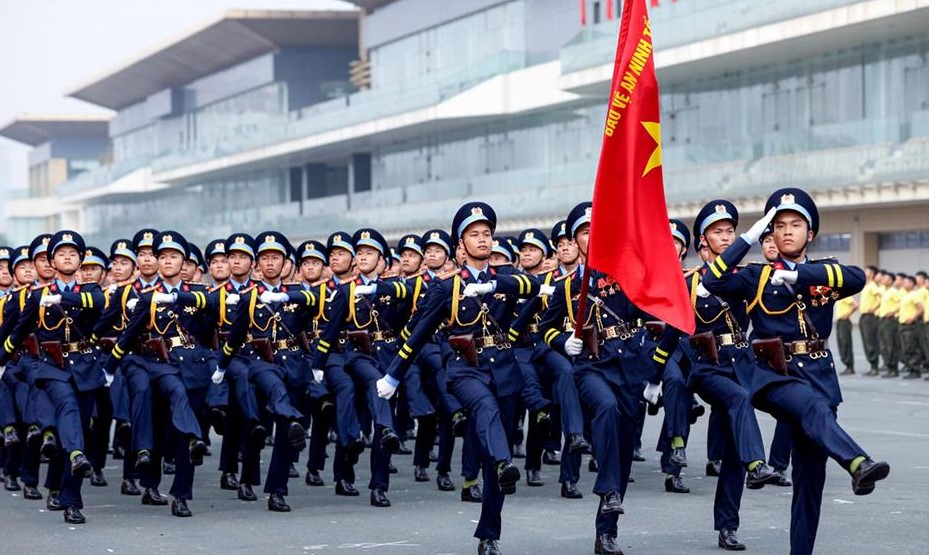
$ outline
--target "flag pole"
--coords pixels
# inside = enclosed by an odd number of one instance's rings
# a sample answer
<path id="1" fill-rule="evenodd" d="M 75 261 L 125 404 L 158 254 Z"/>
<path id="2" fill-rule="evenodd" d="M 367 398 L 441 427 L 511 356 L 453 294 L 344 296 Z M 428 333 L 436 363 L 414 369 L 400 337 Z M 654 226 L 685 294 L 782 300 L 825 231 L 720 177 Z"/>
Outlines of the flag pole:
<path id="1" fill-rule="evenodd" d="M 575 324 L 574 335 L 576 338 L 580 339 L 586 320 L 586 313 L 590 276 L 591 270 L 590 265 L 586 263 L 586 256 L 585 261 L 579 300 L 578 305 L 578 310 Z M 588 253 L 589 251 L 589 243 L 588 245 Z"/>

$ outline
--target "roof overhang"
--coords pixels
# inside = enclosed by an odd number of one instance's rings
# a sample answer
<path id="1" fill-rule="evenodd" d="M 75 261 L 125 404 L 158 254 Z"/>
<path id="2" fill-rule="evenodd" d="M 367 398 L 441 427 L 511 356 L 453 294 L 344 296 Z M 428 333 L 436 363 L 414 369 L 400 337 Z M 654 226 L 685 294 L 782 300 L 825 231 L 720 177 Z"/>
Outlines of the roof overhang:
<path id="1" fill-rule="evenodd" d="M 108 132 L 108 122 L 112 116 L 103 114 L 80 115 L 41 114 L 43 115 L 24 115 L 17 118 L 0 128 L 0 136 L 27 145 L 35 147 L 45 143 L 54 138 L 69 137 L 106 137 Z"/>
<path id="2" fill-rule="evenodd" d="M 369 13 L 379 9 L 391 3 L 396 0 L 344 0 Z"/>
<path id="3" fill-rule="evenodd" d="M 71 97 L 116 110 L 138 102 L 159 91 L 187 84 L 197 79 L 281 48 L 294 46 L 329 48 L 357 46 L 359 34 L 358 24 L 359 12 L 354 10 L 297 11 L 230 10 L 220 17 L 131 61 L 115 71 L 86 83 L 67 93 Z"/>

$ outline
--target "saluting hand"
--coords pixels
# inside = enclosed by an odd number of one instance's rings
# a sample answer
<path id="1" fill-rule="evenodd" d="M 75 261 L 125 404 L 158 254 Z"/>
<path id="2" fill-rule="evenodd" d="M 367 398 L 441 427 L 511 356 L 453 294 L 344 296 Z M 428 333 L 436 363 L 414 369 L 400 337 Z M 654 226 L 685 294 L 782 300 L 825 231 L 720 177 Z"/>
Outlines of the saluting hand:
<path id="1" fill-rule="evenodd" d="M 786 283 L 791 284 L 795 284 L 798 278 L 798 271 L 794 270 L 775 270 L 772 275 L 770 281 L 772 285 L 779 286 Z"/>
<path id="2" fill-rule="evenodd" d="M 776 207 L 772 207 L 767 213 L 746 231 L 742 235 L 749 244 L 753 244 L 759 241 L 762 234 L 772 221 L 777 211 Z"/>

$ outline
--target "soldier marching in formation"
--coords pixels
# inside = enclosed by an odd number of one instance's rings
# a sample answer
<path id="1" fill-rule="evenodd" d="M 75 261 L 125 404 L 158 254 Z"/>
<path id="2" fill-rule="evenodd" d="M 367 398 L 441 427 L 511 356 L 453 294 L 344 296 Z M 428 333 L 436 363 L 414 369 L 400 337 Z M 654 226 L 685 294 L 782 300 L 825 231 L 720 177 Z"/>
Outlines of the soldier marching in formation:
<path id="1" fill-rule="evenodd" d="M 336 496 L 357 496 L 355 466 L 369 449 L 371 506 L 391 507 L 388 491 L 398 454 L 411 454 L 414 481 L 431 482 L 428 469 L 434 461 L 438 491 L 456 491 L 450 472 L 456 438 L 461 438 L 461 501 L 482 503 L 474 535 L 481 555 L 501 554 L 502 506 L 524 477 L 514 460 L 525 446 L 526 486 L 542 487 L 541 464 L 557 464 L 562 498 L 581 499 L 581 456 L 589 454 L 598 504 L 594 518 L 594 553 L 620 554 L 619 525 L 640 442 L 643 413 L 665 411 L 658 444 L 667 492 L 688 493 L 681 476 L 690 428 L 709 405 L 707 475 L 718 476 L 713 512 L 719 548 L 745 550 L 737 534 L 743 489 L 793 485 L 789 551 L 796 554 L 812 553 L 819 521 L 827 458 L 835 459 L 850 474 L 854 494 L 868 495 L 891 468 L 875 460 L 844 431 L 835 416 L 842 398 L 829 339 L 834 322 L 844 374 L 854 374 L 850 317 L 858 310 L 870 375 L 877 375 L 883 358 L 886 376 L 898 376 L 899 354 L 909 377 L 918 377 L 929 361 L 927 275 L 899 275 L 806 257 L 819 229 L 817 206 L 802 189 L 783 189 L 770 196 L 764 217 L 739 235 L 739 210 L 724 198 L 701 208 L 691 229 L 680 219 L 668 223 L 681 262 L 693 244 L 703 263 L 682 271 L 698 326 L 689 336 L 648 316 L 610 276 L 591 268 L 584 283 L 592 204 L 580 203 L 547 233 L 533 227 L 512 238 L 494 235 L 499 223 L 491 205 L 468 201 L 453 217 L 450 229 L 403 236 L 394 247 L 371 227 L 295 245 L 275 230 L 211 240 L 202 251 L 175 231 L 140 230 L 132 239 L 117 239 L 106 253 L 70 230 L 41 235 L 25 246 L 0 248 L 0 464 L 5 488 L 63 513 L 66 523 L 83 524 L 82 484 L 107 487 L 103 471 L 108 453 L 122 460 L 120 492 L 150 506 L 170 506 L 174 517 L 192 517 L 194 471 L 209 453 L 210 431 L 222 437 L 218 483 L 244 501 L 256 501 L 262 449 L 271 448 L 263 489 L 270 512 L 288 512 L 288 484 L 307 445 L 305 484 L 323 487 L 328 444 L 335 443 L 331 467 Z M 779 423 L 767 457 L 754 409 L 772 414 Z M 754 244 L 760 243 L 766 261 L 739 266 Z M 168 497 L 160 492 L 162 474 L 174 474 Z M 42 495 L 39 479 L 42 459 L 48 462 Z"/>

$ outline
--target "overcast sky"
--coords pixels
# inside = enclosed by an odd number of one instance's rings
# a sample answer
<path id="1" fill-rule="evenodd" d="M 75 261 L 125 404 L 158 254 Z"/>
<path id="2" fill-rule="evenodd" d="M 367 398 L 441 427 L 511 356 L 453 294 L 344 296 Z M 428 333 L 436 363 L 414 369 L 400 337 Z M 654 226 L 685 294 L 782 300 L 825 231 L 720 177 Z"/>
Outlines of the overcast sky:
<path id="1" fill-rule="evenodd" d="M 76 100 L 62 97 L 66 92 L 92 79 L 103 76 L 144 53 L 164 45 L 218 17 L 228 9 L 352 9 L 350 4 L 335 0 L 71 0 L 1 0 L 0 8 L 0 127 L 22 114 L 107 112 L 101 108 Z M 0 199 L 12 187 L 23 187 L 27 178 L 27 148 L 0 137 Z"/>

